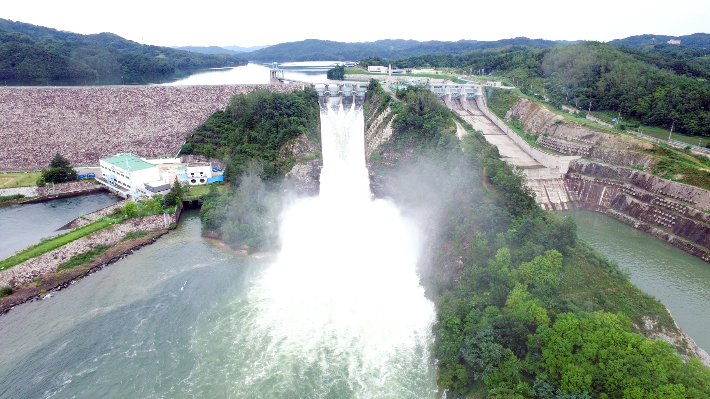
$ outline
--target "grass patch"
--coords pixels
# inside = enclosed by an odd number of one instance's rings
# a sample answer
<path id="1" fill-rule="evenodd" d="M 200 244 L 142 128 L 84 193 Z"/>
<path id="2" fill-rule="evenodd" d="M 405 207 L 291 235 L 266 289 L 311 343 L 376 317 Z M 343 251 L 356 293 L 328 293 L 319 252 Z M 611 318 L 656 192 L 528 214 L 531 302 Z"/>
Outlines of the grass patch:
<path id="1" fill-rule="evenodd" d="M 710 191 L 710 161 L 701 156 L 696 156 L 688 151 L 682 150 L 676 150 L 666 146 L 660 145 L 654 145 L 654 147 L 644 152 L 660 157 L 661 161 L 657 163 L 652 172 L 655 175 L 705 189 Z"/>
<path id="2" fill-rule="evenodd" d="M 218 184 L 214 183 L 209 185 L 200 185 L 190 186 L 189 192 L 185 197 L 185 199 L 190 198 L 199 198 L 204 196 L 209 193 L 210 187 L 214 185 L 219 193 L 222 194 L 226 193 L 229 187 L 228 185 L 222 184 Z"/>
<path id="3" fill-rule="evenodd" d="M 36 186 L 36 180 L 41 176 L 41 172 L 13 172 L 9 173 L 4 173 L 0 174 L 0 188 L 8 188 L 21 187 Z"/>
<path id="4" fill-rule="evenodd" d="M 11 200 L 20 199 L 26 197 L 22 194 L 14 194 L 16 195 L 0 196 L 0 202 L 11 201 Z"/>
<path id="5" fill-rule="evenodd" d="M 131 240 L 139 238 L 144 236 L 148 234 L 148 232 L 146 231 L 140 230 L 138 231 L 130 232 L 126 234 L 122 241 Z"/>
<path id="6" fill-rule="evenodd" d="M 110 220 L 102 219 L 64 234 L 54 237 L 22 251 L 0 262 L 0 270 L 4 270 L 21 263 L 29 259 L 34 258 L 90 234 L 105 228 L 112 224 Z"/>
<path id="7" fill-rule="evenodd" d="M 596 251 L 588 244 L 580 239 L 572 252 L 564 259 L 560 289 L 564 297 L 580 310 L 590 312 L 601 310 L 613 313 L 622 312 L 628 316 L 637 326 L 642 326 L 644 315 L 659 320 L 659 325 L 675 330 L 672 318 L 663 305 L 651 296 L 645 293 L 628 281 L 627 274 L 620 270 L 617 264 Z"/>
<path id="8" fill-rule="evenodd" d="M 419 77 L 435 79 L 447 79 L 451 80 L 456 83 L 465 83 L 464 81 L 459 79 L 457 76 L 445 74 L 427 73 L 396 73 L 391 77 Z M 345 67 L 345 74 L 361 75 L 384 76 L 388 76 L 388 74 L 382 73 L 371 73 L 359 68 L 351 67 Z"/>
<path id="9" fill-rule="evenodd" d="M 2 286 L 4 287 L 0 287 L 0 298 L 10 295 L 13 293 L 13 288 L 9 286 Z"/>
<path id="10" fill-rule="evenodd" d="M 82 254 L 72 256 L 69 261 L 62 264 L 58 266 L 57 271 L 74 268 L 73 267 L 92 262 L 95 256 L 99 255 L 107 250 L 111 245 L 96 245 L 93 249 Z"/>

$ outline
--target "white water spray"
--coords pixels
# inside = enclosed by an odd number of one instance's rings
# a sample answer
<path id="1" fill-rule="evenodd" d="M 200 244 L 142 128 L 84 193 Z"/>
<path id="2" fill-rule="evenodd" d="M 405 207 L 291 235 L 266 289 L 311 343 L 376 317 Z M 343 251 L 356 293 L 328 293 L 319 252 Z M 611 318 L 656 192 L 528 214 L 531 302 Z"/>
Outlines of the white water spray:
<path id="1" fill-rule="evenodd" d="M 392 203 L 382 200 L 372 200 L 364 157 L 364 120 L 361 107 L 339 105 L 335 109 L 329 106 L 321 109 L 323 160 L 320 196 L 299 202 L 282 213 L 280 232 L 282 250 L 277 260 L 251 288 L 247 297 L 234 302 L 233 316 L 218 323 L 213 335 L 229 333 L 232 345 L 227 356 L 233 356 L 234 363 L 225 366 L 235 382 L 234 393 L 239 397 L 294 397 L 416 398 L 433 397 L 437 392 L 429 351 L 432 340 L 431 326 L 434 320 L 434 306 L 425 297 L 416 272 L 418 247 L 416 228 L 404 218 Z"/>

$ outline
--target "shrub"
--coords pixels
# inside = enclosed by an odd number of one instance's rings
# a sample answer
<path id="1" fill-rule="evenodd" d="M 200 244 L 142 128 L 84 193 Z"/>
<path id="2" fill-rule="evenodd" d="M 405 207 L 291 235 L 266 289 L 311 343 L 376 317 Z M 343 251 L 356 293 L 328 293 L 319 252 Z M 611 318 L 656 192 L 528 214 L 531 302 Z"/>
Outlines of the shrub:
<path id="1" fill-rule="evenodd" d="M 40 187 L 44 187 L 46 185 L 46 181 L 45 181 L 44 177 L 39 177 L 36 181 L 36 185 Z"/>
<path id="2" fill-rule="evenodd" d="M 134 202 L 130 201 L 125 204 L 124 209 L 125 214 L 129 217 L 131 217 L 137 214 L 138 210 L 138 206 Z"/>
<path id="3" fill-rule="evenodd" d="M 0 287 L 0 298 L 11 295 L 13 292 L 13 291 L 12 287 L 8 286 L 2 286 L 4 287 Z"/>

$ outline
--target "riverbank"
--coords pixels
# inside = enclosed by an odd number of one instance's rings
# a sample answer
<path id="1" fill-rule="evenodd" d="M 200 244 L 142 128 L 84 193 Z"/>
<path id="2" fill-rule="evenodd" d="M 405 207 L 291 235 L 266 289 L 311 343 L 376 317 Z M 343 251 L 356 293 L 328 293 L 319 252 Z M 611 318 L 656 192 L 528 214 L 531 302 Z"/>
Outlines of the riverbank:
<path id="1" fill-rule="evenodd" d="M 69 269 L 57 270 L 44 274 L 39 278 L 21 285 L 10 295 L 0 299 L 0 314 L 4 314 L 16 306 L 31 301 L 43 298 L 71 285 L 88 275 L 92 274 L 117 261 L 124 258 L 140 248 L 153 243 L 162 236 L 168 233 L 167 229 L 149 231 L 144 236 L 120 242 L 112 246 L 88 263 L 75 266 Z"/>
<path id="2" fill-rule="evenodd" d="M 0 202 L 0 206 L 5 206 L 17 204 L 25 204 L 42 202 L 56 199 L 72 197 L 108 191 L 105 186 L 98 184 L 93 180 L 83 180 L 41 187 L 35 186 L 0 189 L 0 196 L 22 195 L 25 197 Z"/>

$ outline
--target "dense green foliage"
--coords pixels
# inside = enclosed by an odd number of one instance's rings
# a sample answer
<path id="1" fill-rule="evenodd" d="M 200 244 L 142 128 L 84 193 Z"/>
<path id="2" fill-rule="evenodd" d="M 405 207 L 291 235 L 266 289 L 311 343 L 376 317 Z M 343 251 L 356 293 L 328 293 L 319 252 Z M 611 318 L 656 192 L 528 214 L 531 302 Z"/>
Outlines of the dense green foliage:
<path id="1" fill-rule="evenodd" d="M 327 79 L 334 80 L 344 80 L 345 76 L 345 70 L 344 66 L 339 65 L 327 71 Z"/>
<path id="2" fill-rule="evenodd" d="M 182 152 L 222 158 L 225 164 L 224 174 L 226 183 L 232 186 L 232 190 L 220 195 L 214 186 L 210 186 L 210 192 L 205 196 L 201 212 L 203 229 L 219 235 L 232 248 L 244 248 L 250 251 L 271 250 L 277 244 L 276 216 L 280 207 L 279 196 L 274 192 L 279 180 L 294 164 L 293 156 L 282 147 L 289 141 L 303 135 L 313 142 L 319 142 L 318 120 L 320 111 L 317 93 L 311 88 L 305 90 L 289 93 L 278 93 L 261 90 L 235 96 L 226 110 L 216 112 L 187 139 Z"/>
<path id="3" fill-rule="evenodd" d="M 669 344 L 649 340 L 631 330 L 630 316 L 638 323 L 642 314 L 628 304 L 640 302 L 644 313 L 663 314 L 662 306 L 630 286 L 617 266 L 598 256 L 589 256 L 585 247 L 577 242 L 575 224 L 571 219 L 540 210 L 524 187 L 522 175 L 497 158 L 496 153 L 479 135 L 469 135 L 463 150 L 448 155 L 446 176 L 457 180 L 454 194 L 447 204 L 448 216 L 440 234 L 431 289 L 438 294 L 438 321 L 435 327 L 436 338 L 435 353 L 439 361 L 439 383 L 460 397 L 478 392 L 493 397 L 533 398 L 594 397 L 668 397 L 669 392 L 685 392 L 681 397 L 701 397 L 710 394 L 710 371 L 695 360 L 685 364 Z M 591 260 L 598 263 L 593 272 L 602 276 L 607 285 L 601 292 L 576 291 L 574 296 L 568 296 L 567 275 Z M 621 287 L 636 293 L 632 297 L 622 292 L 619 301 L 609 299 L 604 293 L 613 287 Z M 486 181 L 496 188 L 493 192 L 487 188 Z"/>
<path id="4" fill-rule="evenodd" d="M 78 176 L 76 171 L 70 166 L 70 161 L 58 153 L 57 153 L 51 161 L 48 169 L 43 169 L 41 177 L 42 180 L 40 185 L 44 185 L 46 183 L 59 183 L 76 180 Z"/>
<path id="5" fill-rule="evenodd" d="M 423 277 L 428 293 L 437 303 L 436 339 L 434 348 L 441 386 L 448 389 L 451 397 L 525 398 L 564 398 L 705 397 L 710 394 L 710 372 L 696 358 L 685 364 L 668 343 L 646 339 L 632 329 L 648 317 L 673 330 L 672 320 L 661 304 L 629 283 L 626 275 L 614 264 L 577 239 L 575 223 L 570 218 L 541 210 L 524 184 L 524 174 L 499 159 L 498 151 L 468 125 L 469 134 L 464 137 L 463 152 L 457 145 L 441 146 L 416 129 L 399 131 L 392 146 L 417 147 L 419 155 L 411 164 L 400 164 L 401 168 L 418 168 L 414 178 L 405 180 L 387 194 L 405 207 L 433 203 L 443 207 L 436 223 L 427 226 L 434 238 L 431 266 L 424 269 Z M 408 104 L 399 110 L 403 120 L 417 117 L 421 108 L 430 110 L 437 108 L 417 96 L 411 109 Z"/>
<path id="6" fill-rule="evenodd" d="M 445 128 L 453 126 L 452 113 L 448 108 L 439 102 L 437 96 L 428 87 L 420 86 L 408 86 L 408 88 L 397 92 L 398 97 L 403 98 L 405 103 L 404 108 L 395 119 L 393 124 L 395 136 L 400 138 L 409 137 L 428 143 L 436 145 L 441 144 L 445 146 L 450 143 L 452 139 L 450 134 L 444 134 Z"/>
<path id="7" fill-rule="evenodd" d="M 13 195 L 0 196 L 0 202 L 9 201 L 23 198 L 26 196 L 22 194 L 15 194 Z"/>
<path id="8" fill-rule="evenodd" d="M 181 185 L 176 176 L 175 180 L 172 185 L 170 191 L 164 196 L 163 201 L 164 205 L 169 207 L 177 205 L 180 201 L 184 195 L 184 191 Z"/>
<path id="9" fill-rule="evenodd" d="M 710 34 L 706 33 L 696 33 L 691 35 L 677 36 L 655 35 L 648 34 L 631 36 L 623 39 L 616 39 L 609 42 L 611 44 L 615 45 L 632 47 L 647 46 L 652 43 L 651 39 L 656 39 L 656 46 L 666 44 L 670 39 L 681 40 L 681 46 L 685 47 L 710 48 Z"/>
<path id="10" fill-rule="evenodd" d="M 293 161 L 279 155 L 279 151 L 286 142 L 304 134 L 317 141 L 319 108 L 316 91 L 307 87 L 305 90 L 288 93 L 281 93 L 259 90 L 234 96 L 225 111 L 218 111 L 212 115 L 188 137 L 182 152 L 221 158 L 225 160 L 225 180 L 232 180 L 243 172 L 248 162 L 254 157 L 263 161 L 264 177 L 271 178 L 282 175 L 289 170 Z"/>
<path id="11" fill-rule="evenodd" d="M 552 41 L 540 39 L 530 39 L 522 37 L 492 41 L 461 40 L 456 42 L 431 41 L 421 42 L 414 40 L 380 40 L 373 42 L 349 43 L 310 39 L 297 42 L 282 43 L 249 53 L 249 59 L 259 61 L 269 62 L 334 60 L 339 61 L 354 61 L 374 57 L 389 59 L 408 57 L 421 54 L 456 54 L 477 49 L 484 49 L 512 45 L 540 47 L 545 48 L 560 44 L 571 43 L 564 41 Z"/>
<path id="12" fill-rule="evenodd" d="M 391 62 L 399 67 L 412 67 L 428 65 L 440 67 L 458 67 L 472 74 L 482 70 L 507 76 L 523 87 L 543 91 L 555 102 L 599 110 L 613 110 L 648 125 L 670 128 L 673 124 L 675 131 L 693 135 L 710 135 L 710 65 L 704 57 L 704 50 L 685 50 L 673 48 L 656 51 L 652 49 L 638 50 L 593 42 L 583 43 L 542 49 L 529 47 L 508 47 L 471 52 L 457 55 L 435 54 L 412 57 Z"/>
<path id="13" fill-rule="evenodd" d="M 201 68 L 244 65 L 247 61 L 232 55 L 224 54 L 211 55 L 194 53 L 165 47 L 145 45 L 130 41 L 110 33 L 83 35 L 23 23 L 0 19 L 0 79 L 8 84 L 101 84 L 144 83 L 164 79 L 179 71 Z"/>

